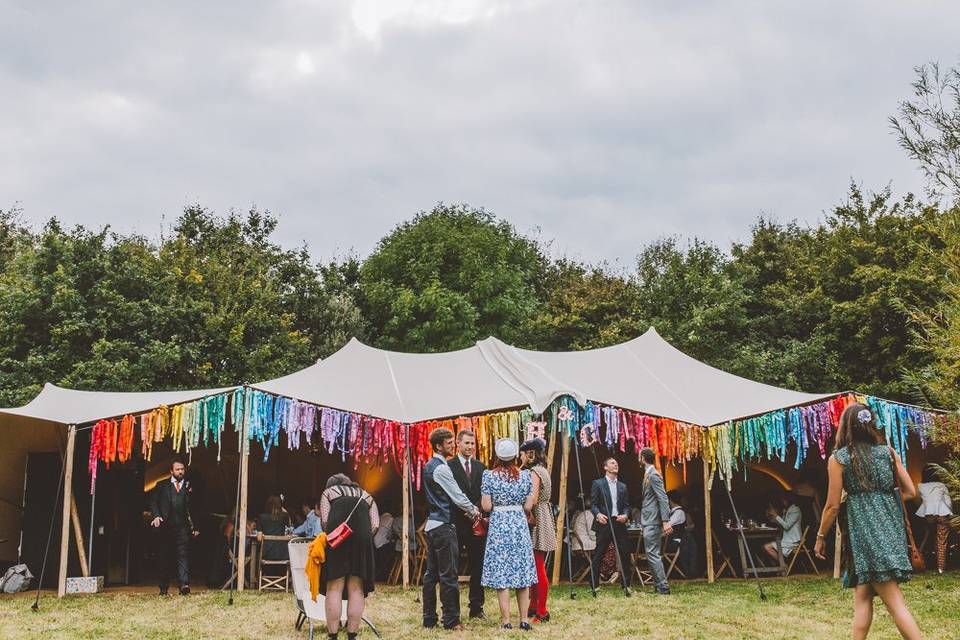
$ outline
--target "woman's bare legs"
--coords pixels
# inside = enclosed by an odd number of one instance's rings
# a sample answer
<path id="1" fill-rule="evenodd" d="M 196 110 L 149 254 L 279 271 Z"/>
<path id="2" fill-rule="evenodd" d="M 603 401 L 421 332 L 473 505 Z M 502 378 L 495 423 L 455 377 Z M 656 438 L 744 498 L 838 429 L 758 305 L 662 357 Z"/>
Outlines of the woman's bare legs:
<path id="1" fill-rule="evenodd" d="M 335 634 L 339 632 L 341 619 L 342 603 L 342 599 L 344 584 L 344 578 L 337 578 L 328 581 L 326 590 L 325 601 L 325 612 L 327 629 L 330 634 Z"/>
<path id="2" fill-rule="evenodd" d="M 519 618 L 521 622 L 529 623 L 529 616 L 528 616 L 530 600 L 530 591 L 529 587 L 525 587 L 525 588 L 517 590 L 517 601 L 519 609 Z M 548 588 L 548 586 L 544 584 L 544 588 Z"/>
<path id="3" fill-rule="evenodd" d="M 497 589 L 497 598 L 500 611 L 501 621 L 501 625 L 510 623 L 510 589 Z"/>
<path id="4" fill-rule="evenodd" d="M 347 597 L 348 601 L 347 614 L 347 629 L 348 633 L 356 633 L 359 629 L 365 604 L 365 598 L 363 592 L 363 584 L 361 578 L 354 576 L 347 577 Z"/>
<path id="5" fill-rule="evenodd" d="M 851 637 L 855 640 L 862 640 L 866 638 L 869 632 L 871 626 L 873 615 L 873 599 L 876 594 L 872 585 L 868 583 L 859 585 L 855 588 L 854 597 L 854 615 L 852 632 Z"/>
<path id="6" fill-rule="evenodd" d="M 907 607 L 898 583 L 893 581 L 878 583 L 873 583 L 872 586 L 883 602 L 886 608 L 892 617 L 902 637 L 908 640 L 918 640 L 922 638 L 921 632 L 915 620 Z"/>

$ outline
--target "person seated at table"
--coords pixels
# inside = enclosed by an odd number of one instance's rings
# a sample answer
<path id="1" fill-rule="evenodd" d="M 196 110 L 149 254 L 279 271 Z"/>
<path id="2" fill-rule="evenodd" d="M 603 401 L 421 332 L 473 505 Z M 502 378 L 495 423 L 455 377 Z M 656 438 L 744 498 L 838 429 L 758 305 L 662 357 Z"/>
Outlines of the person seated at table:
<path id="1" fill-rule="evenodd" d="M 267 560 L 289 560 L 287 543 L 283 541 L 271 540 L 264 541 L 262 536 L 284 536 L 289 525 L 289 514 L 283 509 L 281 496 L 271 495 L 266 502 L 264 512 L 257 517 L 258 540 L 263 544 L 262 559 Z M 277 569 L 278 565 L 274 565 L 273 570 L 282 572 L 282 569 Z"/>
<path id="2" fill-rule="evenodd" d="M 376 579 L 381 581 L 386 580 L 392 567 L 394 557 L 395 553 L 393 543 L 393 526 L 394 517 L 390 511 L 385 511 L 380 514 L 380 525 L 373 537 L 374 552 L 375 558 L 375 571 Z"/>
<path id="3" fill-rule="evenodd" d="M 293 535 L 309 538 L 314 538 L 323 530 L 320 521 L 320 499 L 313 500 L 313 508 L 307 513 L 304 522 L 293 529 Z"/>
<path id="4" fill-rule="evenodd" d="M 672 552 L 679 547 L 683 532 L 686 525 L 687 517 L 680 503 L 681 497 L 679 491 L 675 490 L 667 491 L 668 502 L 670 511 L 669 522 L 674 531 L 667 537 L 666 544 L 667 550 Z"/>
<path id="5" fill-rule="evenodd" d="M 575 551 L 580 550 L 591 552 L 595 550 L 596 546 L 596 534 L 592 528 L 594 517 L 588 502 L 586 510 L 576 511 L 571 518 L 571 528 L 573 532 L 571 543 L 571 549 Z"/>
<path id="6" fill-rule="evenodd" d="M 802 532 L 802 513 L 800 507 L 796 505 L 791 494 L 788 493 L 778 499 L 771 500 L 767 507 L 766 516 L 771 523 L 776 525 L 782 529 L 780 544 L 780 549 L 784 558 L 789 557 L 800 544 Z M 763 544 L 764 551 L 773 559 L 779 562 L 780 558 L 777 551 L 776 541 Z"/>

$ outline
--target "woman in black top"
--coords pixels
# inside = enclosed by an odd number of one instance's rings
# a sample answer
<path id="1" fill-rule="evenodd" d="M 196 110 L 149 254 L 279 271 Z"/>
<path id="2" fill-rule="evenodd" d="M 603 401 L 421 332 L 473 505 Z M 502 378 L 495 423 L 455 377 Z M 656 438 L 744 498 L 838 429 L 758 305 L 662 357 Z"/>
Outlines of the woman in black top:
<path id="1" fill-rule="evenodd" d="M 347 632 L 350 639 L 355 638 L 360 624 L 367 595 L 374 590 L 374 578 L 375 574 L 373 536 L 379 526 L 379 514 L 377 506 L 372 497 L 343 474 L 336 474 L 329 479 L 320 501 L 320 517 L 323 531 L 329 534 L 346 520 L 353 532 L 336 548 L 327 547 L 325 563 L 321 572 L 320 593 L 325 595 L 326 615 L 329 637 L 335 639 L 339 629 L 343 600 L 347 600 Z"/>
<path id="2" fill-rule="evenodd" d="M 272 495 L 267 500 L 264 512 L 257 517 L 257 527 L 260 535 L 281 536 L 286 535 L 286 527 L 290 524 L 289 516 L 282 506 L 282 499 L 276 495 Z M 263 560 L 285 560 L 289 559 L 287 543 L 283 541 L 264 541 L 260 538 L 263 545 Z"/>

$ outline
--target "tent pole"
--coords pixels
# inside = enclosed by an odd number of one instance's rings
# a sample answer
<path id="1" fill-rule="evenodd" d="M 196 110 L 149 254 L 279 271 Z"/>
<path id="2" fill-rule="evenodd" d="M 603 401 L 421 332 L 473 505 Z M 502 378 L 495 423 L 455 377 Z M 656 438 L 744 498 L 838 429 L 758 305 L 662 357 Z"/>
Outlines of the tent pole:
<path id="1" fill-rule="evenodd" d="M 715 572 L 713 552 L 712 512 L 711 497 L 711 475 L 707 459 L 702 457 L 703 469 L 704 505 L 704 522 L 707 578 L 708 583 L 715 583 Z"/>
<path id="2" fill-rule="evenodd" d="M 66 593 L 66 580 L 67 576 L 70 533 L 70 507 L 72 496 L 72 485 L 73 467 L 76 433 L 76 425 L 69 425 L 68 430 L 67 446 L 64 461 L 65 469 L 63 495 L 61 537 L 58 585 L 58 597 L 63 597 Z"/>
<path id="3" fill-rule="evenodd" d="M 249 444 L 247 436 L 249 409 L 248 411 L 249 394 L 245 387 L 244 400 L 244 411 L 240 436 L 240 502 L 238 534 L 242 542 L 238 545 L 237 556 L 237 592 L 243 592 L 245 584 L 246 544 L 245 531 L 246 533 L 247 513 L 249 454 Z M 241 536 L 240 531 L 244 532 Z"/>
<path id="4" fill-rule="evenodd" d="M 404 451 L 402 487 L 403 492 L 402 527 L 402 583 L 405 591 L 409 586 L 409 522 L 411 505 L 410 502 L 410 470 L 409 435 L 409 425 L 404 425 L 404 432 L 405 444 Z"/>
<path id="5" fill-rule="evenodd" d="M 82 575 L 88 577 L 92 567 L 88 566 L 87 555 L 84 549 L 84 540 L 75 496 L 71 493 L 70 502 L 71 521 L 74 534 L 76 537 L 76 544 Z M 65 458 L 64 444 L 62 440 L 58 438 L 58 442 L 60 450 L 61 462 L 63 466 Z"/>
<path id="6" fill-rule="evenodd" d="M 94 530 L 95 512 L 96 494 L 98 482 L 94 479 L 93 490 L 91 496 L 90 519 L 88 538 L 88 549 L 87 558 L 89 558 L 90 570 L 92 571 L 93 548 Z M 89 573 L 85 569 L 84 565 L 88 564 L 84 560 L 81 552 L 81 566 L 84 570 L 83 575 L 88 577 Z M 78 531 L 78 539 L 79 547 L 82 548 L 83 544 Z M 76 508 L 74 498 L 73 506 L 74 512 Z M 99 460 L 96 464 L 99 466 Z"/>
<path id="7" fill-rule="evenodd" d="M 552 470 L 554 462 L 556 447 L 556 442 L 559 436 L 559 429 L 553 434 L 554 436 L 549 440 L 547 455 L 547 466 L 548 474 L 552 475 Z M 547 427 L 549 430 L 549 422 Z"/>
<path id="8" fill-rule="evenodd" d="M 569 463 L 570 441 L 571 437 L 565 437 L 561 432 L 557 435 L 563 438 L 562 449 L 562 455 L 560 475 L 560 485 L 558 502 L 559 506 L 559 512 L 556 521 L 557 541 L 552 574 L 552 584 L 558 586 L 561 572 L 562 556 L 562 548 L 564 532 L 564 516 L 566 512 L 567 500 L 567 487 Z"/>

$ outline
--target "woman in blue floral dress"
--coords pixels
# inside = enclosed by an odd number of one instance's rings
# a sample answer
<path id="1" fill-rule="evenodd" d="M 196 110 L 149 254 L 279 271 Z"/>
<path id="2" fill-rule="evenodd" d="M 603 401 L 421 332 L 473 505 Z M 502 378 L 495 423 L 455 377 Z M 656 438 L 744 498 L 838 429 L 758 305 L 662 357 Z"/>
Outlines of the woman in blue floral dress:
<path id="1" fill-rule="evenodd" d="M 515 462 L 518 452 L 517 443 L 509 438 L 496 441 L 495 450 L 497 460 L 494 468 L 483 472 L 481 484 L 481 506 L 484 511 L 491 513 L 481 579 L 483 585 L 497 590 L 502 628 L 511 629 L 510 614 L 510 589 L 516 590 L 521 629 L 530 630 L 528 614 L 530 596 L 528 587 L 537 582 L 537 577 L 532 544 L 526 514 L 533 508 L 532 480 L 529 470 L 520 470 Z"/>
<path id="2" fill-rule="evenodd" d="M 842 490 L 846 490 L 847 523 L 843 534 L 843 586 L 854 589 L 854 616 L 852 636 L 855 640 L 867 638 L 873 617 L 873 598 L 879 595 L 903 638 L 910 640 L 921 638 L 921 633 L 904 600 L 899 583 L 909 579 L 912 571 L 904 522 L 904 512 L 897 486 L 901 486 L 904 497 L 908 499 L 915 495 L 915 488 L 901 461 L 892 448 L 878 442 L 878 431 L 871 411 L 866 405 L 855 403 L 847 407 L 841 417 L 834 450 L 828 464 L 829 484 L 828 495 L 816 541 L 815 554 L 824 559 L 825 539 L 839 512 Z"/>

